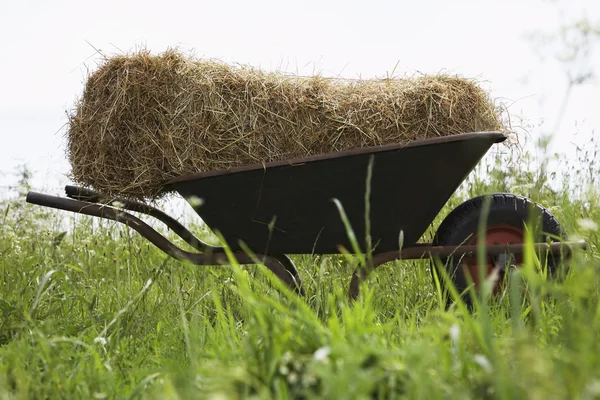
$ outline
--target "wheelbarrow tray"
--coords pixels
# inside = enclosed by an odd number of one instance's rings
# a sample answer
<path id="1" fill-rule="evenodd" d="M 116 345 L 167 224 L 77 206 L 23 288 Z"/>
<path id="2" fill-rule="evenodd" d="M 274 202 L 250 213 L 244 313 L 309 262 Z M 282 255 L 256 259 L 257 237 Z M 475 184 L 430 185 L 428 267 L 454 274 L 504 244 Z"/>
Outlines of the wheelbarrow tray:
<path id="1" fill-rule="evenodd" d="M 356 149 L 337 153 L 235 168 L 225 171 L 214 171 L 194 174 L 176 179 L 167 184 L 167 189 L 176 191 L 186 199 L 211 230 L 220 233 L 233 251 L 242 250 L 242 242 L 254 252 L 264 254 L 331 254 L 340 252 L 340 245 L 352 253 L 352 247 L 339 211 L 333 199 L 339 200 L 362 250 L 365 250 L 366 227 L 365 222 L 365 198 L 368 168 L 372 159 L 372 175 L 370 181 L 370 234 L 372 243 L 378 253 L 399 249 L 399 235 L 403 233 L 403 246 L 412 246 L 417 242 L 448 200 L 493 144 L 505 141 L 505 135 L 497 132 L 482 132 L 456 135 L 389 145 Z"/>

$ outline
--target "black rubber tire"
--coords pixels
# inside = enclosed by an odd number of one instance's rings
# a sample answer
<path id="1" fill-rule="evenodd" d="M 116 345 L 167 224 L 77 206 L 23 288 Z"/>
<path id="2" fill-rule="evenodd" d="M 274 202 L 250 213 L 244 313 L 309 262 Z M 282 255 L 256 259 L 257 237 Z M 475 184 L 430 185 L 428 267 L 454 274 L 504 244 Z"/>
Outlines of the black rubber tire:
<path id="1" fill-rule="evenodd" d="M 435 235 L 433 242 L 433 246 L 461 245 L 472 235 L 477 235 L 481 215 L 486 197 L 491 196 L 490 206 L 486 226 L 490 226 L 498 224 L 504 224 L 523 229 L 529 221 L 530 212 L 533 211 L 536 224 L 534 228 L 535 240 L 543 242 L 554 241 L 558 238 L 565 238 L 565 234 L 557 219 L 545 208 L 525 197 L 506 193 L 496 193 L 488 195 L 483 195 L 467 200 L 450 212 L 440 225 Z M 441 261 L 459 293 L 463 292 L 467 288 L 468 282 L 460 265 L 459 256 L 447 259 L 442 258 Z M 547 262 L 549 275 L 553 275 L 560 260 L 549 257 L 541 262 Z M 471 306 L 471 299 L 468 293 L 463 295 L 463 300 L 467 305 Z M 432 270 L 437 267 L 434 259 L 431 264 Z M 441 279 L 440 283 L 444 289 L 444 283 Z M 541 230 L 538 228 L 541 220 Z"/>

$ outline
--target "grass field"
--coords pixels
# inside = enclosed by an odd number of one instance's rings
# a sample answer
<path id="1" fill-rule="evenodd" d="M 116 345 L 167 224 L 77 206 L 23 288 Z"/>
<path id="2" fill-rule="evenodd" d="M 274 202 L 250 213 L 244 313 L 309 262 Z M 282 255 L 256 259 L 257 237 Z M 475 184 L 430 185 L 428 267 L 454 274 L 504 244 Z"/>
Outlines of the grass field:
<path id="1" fill-rule="evenodd" d="M 581 153 L 579 167 L 563 165 L 562 189 L 553 192 L 544 180 L 555 172 L 550 167 L 527 169 L 528 156 L 492 155 L 472 174 L 435 221 L 435 227 L 453 206 L 478 194 L 501 190 L 526 195 L 550 208 L 571 237 L 587 239 L 589 250 L 574 255 L 568 275 L 561 282 L 544 279 L 534 258 L 529 258 L 521 273 L 514 274 L 509 295 L 491 303 L 485 302 L 471 314 L 459 304 L 446 310 L 431 278 L 429 261 L 388 263 L 373 273 L 363 287 L 360 301 L 350 304 L 345 293 L 355 264 L 345 257 L 294 257 L 309 296 L 302 300 L 288 293 L 259 266 L 201 268 L 171 260 L 134 232 L 110 223 L 24 205 L 22 194 L 27 188 L 27 175 L 20 185 L 21 196 L 2 202 L 0 250 L 0 399 L 114 399 L 137 398 L 157 399 L 312 398 L 342 399 L 379 398 L 435 399 L 600 399 L 600 233 L 600 197 L 598 152 Z M 197 227 L 203 238 L 209 233 Z M 431 239 L 432 229 L 422 239 Z"/>

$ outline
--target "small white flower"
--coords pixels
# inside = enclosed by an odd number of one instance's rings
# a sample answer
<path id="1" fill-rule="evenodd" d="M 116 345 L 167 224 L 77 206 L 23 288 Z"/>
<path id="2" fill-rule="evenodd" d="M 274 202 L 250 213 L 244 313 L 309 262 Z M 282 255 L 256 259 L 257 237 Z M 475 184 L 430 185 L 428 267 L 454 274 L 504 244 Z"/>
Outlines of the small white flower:
<path id="1" fill-rule="evenodd" d="M 96 344 L 100 344 L 101 346 L 105 346 L 107 344 L 107 340 L 103 337 L 97 337 L 94 339 L 94 343 Z"/>
<path id="2" fill-rule="evenodd" d="M 315 351 L 313 358 L 317 361 L 326 361 L 328 357 L 332 350 L 328 347 L 322 347 Z"/>
<path id="3" fill-rule="evenodd" d="M 584 219 L 580 219 L 577 221 L 580 228 L 581 229 L 585 231 L 594 231 L 598 230 L 598 224 L 594 221 L 590 219 L 586 218 L 582 218 Z"/>
<path id="4" fill-rule="evenodd" d="M 108 398 L 108 395 L 105 393 L 94 392 L 93 395 L 94 398 L 97 399 L 104 399 Z"/>
<path id="5" fill-rule="evenodd" d="M 196 196 L 192 196 L 188 198 L 187 199 L 188 203 L 193 207 L 199 207 L 203 205 L 204 203 L 203 199 L 200 198 Z"/>
<path id="6" fill-rule="evenodd" d="M 595 380 L 591 382 L 586 386 L 586 391 L 591 397 L 595 397 L 600 395 L 600 380 Z"/>
<path id="7" fill-rule="evenodd" d="M 288 376 L 288 378 L 287 379 L 290 384 L 296 384 L 294 383 L 298 382 L 298 374 L 294 372 L 291 372 Z"/>
<path id="8" fill-rule="evenodd" d="M 310 374 L 304 374 L 302 377 L 302 383 L 306 386 L 311 386 L 317 383 L 318 380 L 317 379 L 314 375 Z"/>
<path id="9" fill-rule="evenodd" d="M 120 208 L 124 207 L 124 204 L 122 202 L 118 201 L 113 201 L 111 204 L 112 206 L 116 208 Z"/>
<path id="10" fill-rule="evenodd" d="M 491 364 L 487 358 L 484 355 L 478 354 L 473 357 L 475 362 L 483 368 L 486 372 L 491 373 L 493 369 Z"/>
<path id="11" fill-rule="evenodd" d="M 457 324 L 453 324 L 450 328 L 449 334 L 452 341 L 452 342 L 456 343 L 458 341 L 460 334 L 460 328 Z"/>
<path id="12" fill-rule="evenodd" d="M 453 358 L 453 368 L 457 371 L 460 367 L 460 361 L 458 355 L 458 343 L 460 335 L 460 328 L 457 324 L 453 324 L 449 330 L 449 334 L 451 342 L 451 351 Z"/>
<path id="13" fill-rule="evenodd" d="M 289 352 L 287 352 L 283 354 L 282 359 L 282 363 L 289 363 L 292 359 L 292 354 Z"/>

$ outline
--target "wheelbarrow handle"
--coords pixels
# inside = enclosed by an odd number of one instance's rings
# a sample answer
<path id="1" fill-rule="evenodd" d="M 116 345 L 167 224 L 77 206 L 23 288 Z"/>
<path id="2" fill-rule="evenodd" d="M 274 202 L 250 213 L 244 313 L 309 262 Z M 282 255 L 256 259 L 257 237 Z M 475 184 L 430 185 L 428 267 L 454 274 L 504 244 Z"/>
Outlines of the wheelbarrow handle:
<path id="1" fill-rule="evenodd" d="M 107 205 L 101 205 L 89 202 L 55 196 L 34 192 L 29 192 L 26 198 L 26 202 L 33 204 L 72 212 L 120 222 L 134 229 L 161 250 L 172 257 L 179 259 L 187 259 L 193 262 L 198 254 L 190 253 L 181 249 L 173 244 L 150 226 L 140 219 L 126 212 L 119 210 Z"/>
<path id="2" fill-rule="evenodd" d="M 142 220 L 126 212 L 107 205 L 102 205 L 69 198 L 65 198 L 34 192 L 28 192 L 26 202 L 33 204 L 116 221 L 132 228 L 166 254 L 178 260 L 185 260 L 197 265 L 224 265 L 230 263 L 228 258 L 222 247 L 207 246 L 204 253 L 192 253 L 184 250 L 172 243 Z M 261 262 L 282 281 L 301 295 L 305 295 L 298 272 L 290 259 L 284 255 L 260 255 L 256 258 L 242 252 L 236 252 L 232 254 L 239 264 L 256 264 L 258 259 L 263 258 Z"/>
<path id="3" fill-rule="evenodd" d="M 72 199 L 95 203 L 112 204 L 119 203 L 119 207 L 125 209 L 154 217 L 163 223 L 183 240 L 198 251 L 205 252 L 209 249 L 215 249 L 215 247 L 204 242 L 198 238 L 179 222 L 164 212 L 152 206 L 139 202 L 117 197 L 111 198 L 98 192 L 85 188 L 68 185 L 65 188 L 66 196 Z"/>

